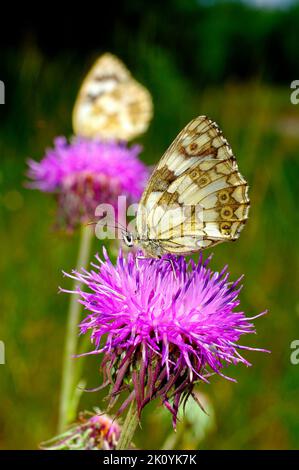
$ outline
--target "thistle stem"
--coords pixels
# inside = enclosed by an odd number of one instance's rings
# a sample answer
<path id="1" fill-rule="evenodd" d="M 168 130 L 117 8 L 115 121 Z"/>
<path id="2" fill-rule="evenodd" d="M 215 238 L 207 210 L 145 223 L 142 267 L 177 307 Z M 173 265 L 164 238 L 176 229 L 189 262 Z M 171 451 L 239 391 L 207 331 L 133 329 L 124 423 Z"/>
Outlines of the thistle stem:
<path id="1" fill-rule="evenodd" d="M 161 450 L 175 450 L 180 441 L 183 434 L 182 430 L 184 430 L 184 426 L 180 426 L 180 429 L 175 432 L 172 432 L 166 439 L 162 447 L 161 446 Z"/>
<path id="2" fill-rule="evenodd" d="M 127 414 L 126 417 L 124 424 L 122 426 L 122 431 L 117 445 L 116 450 L 123 450 L 128 449 L 132 441 L 138 422 L 138 416 L 136 408 L 134 401 L 131 404 Z"/>
<path id="3" fill-rule="evenodd" d="M 74 360 L 73 356 L 77 353 L 78 341 L 78 326 L 80 319 L 81 304 L 78 302 L 79 296 L 74 294 L 70 297 L 70 301 L 68 313 L 64 354 L 62 374 L 62 380 L 59 410 L 59 420 L 58 431 L 62 432 L 68 423 L 75 418 L 76 411 L 73 404 L 77 401 L 73 399 L 76 385 L 74 382 L 76 377 Z M 82 225 L 81 228 L 78 256 L 76 266 L 76 270 L 80 270 L 82 268 L 86 268 L 89 261 L 92 242 L 93 231 L 91 227 Z M 79 282 L 75 281 L 74 280 L 73 289 L 75 289 Z"/>

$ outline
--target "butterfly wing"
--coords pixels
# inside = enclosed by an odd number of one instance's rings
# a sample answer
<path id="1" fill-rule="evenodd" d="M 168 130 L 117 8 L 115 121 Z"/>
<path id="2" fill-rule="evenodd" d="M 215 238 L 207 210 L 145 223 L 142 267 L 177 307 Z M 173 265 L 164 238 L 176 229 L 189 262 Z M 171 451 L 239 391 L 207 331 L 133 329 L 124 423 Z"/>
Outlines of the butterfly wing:
<path id="1" fill-rule="evenodd" d="M 248 189 L 247 183 L 240 173 L 230 146 L 217 125 L 205 116 L 200 116 L 188 124 L 177 137 L 163 156 L 152 175 L 141 199 L 136 220 L 138 237 L 142 240 L 153 240 L 162 251 L 176 253 L 185 254 L 226 241 L 237 239 L 248 217 L 249 206 Z"/>
<path id="2" fill-rule="evenodd" d="M 73 112 L 73 127 L 76 134 L 86 137 L 93 138 L 111 139 L 130 140 L 146 131 L 152 116 L 152 102 L 151 97 L 148 91 L 132 77 L 130 73 L 121 61 L 116 57 L 111 54 L 106 53 L 97 60 L 83 82 L 76 101 Z"/>

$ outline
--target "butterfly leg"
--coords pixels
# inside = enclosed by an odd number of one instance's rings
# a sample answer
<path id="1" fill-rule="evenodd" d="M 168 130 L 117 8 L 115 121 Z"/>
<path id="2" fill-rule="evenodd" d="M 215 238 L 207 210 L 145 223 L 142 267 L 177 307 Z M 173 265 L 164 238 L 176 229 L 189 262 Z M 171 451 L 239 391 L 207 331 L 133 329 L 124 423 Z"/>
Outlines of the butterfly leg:
<path id="1" fill-rule="evenodd" d="M 165 258 L 161 258 L 163 257 L 159 255 L 158 258 L 160 260 L 162 260 L 170 263 L 171 265 L 175 280 L 176 278 L 177 280 L 177 275 L 175 269 L 174 264 L 172 259 Z M 148 259 L 148 257 L 142 256 L 136 256 L 136 265 L 137 269 L 139 269 L 138 260 L 143 260 Z"/>
<path id="2" fill-rule="evenodd" d="M 177 281 L 177 277 L 174 265 L 173 260 L 168 258 L 164 258 L 163 260 L 170 263 L 173 271 L 174 277 Z M 162 259 L 161 255 L 159 258 L 160 259 Z"/>
<path id="3" fill-rule="evenodd" d="M 144 260 L 148 258 L 144 256 L 139 256 L 141 255 L 137 256 L 136 255 L 135 261 L 136 259 L 136 265 L 137 269 L 139 269 L 138 260 Z"/>

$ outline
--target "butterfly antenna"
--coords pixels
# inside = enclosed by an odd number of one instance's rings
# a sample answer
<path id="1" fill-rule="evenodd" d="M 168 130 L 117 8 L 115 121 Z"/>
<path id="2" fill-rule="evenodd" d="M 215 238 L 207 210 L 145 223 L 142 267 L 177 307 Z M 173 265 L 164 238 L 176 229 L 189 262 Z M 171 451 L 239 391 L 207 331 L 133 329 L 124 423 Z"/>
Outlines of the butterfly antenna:
<path id="1" fill-rule="evenodd" d="M 114 224 L 107 224 L 106 221 L 104 225 L 103 223 L 103 227 L 105 225 L 109 228 L 115 229 L 127 232 L 127 228 L 123 225 L 119 223 Z M 86 226 L 101 224 L 101 220 L 93 220 L 95 221 L 91 221 L 87 223 L 86 222 Z"/>

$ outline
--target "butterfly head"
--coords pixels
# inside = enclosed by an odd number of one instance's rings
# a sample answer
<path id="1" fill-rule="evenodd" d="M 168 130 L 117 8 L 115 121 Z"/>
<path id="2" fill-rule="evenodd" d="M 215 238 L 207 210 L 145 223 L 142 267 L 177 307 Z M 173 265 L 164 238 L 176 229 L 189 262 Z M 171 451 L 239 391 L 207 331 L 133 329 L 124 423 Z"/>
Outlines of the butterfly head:
<path id="1" fill-rule="evenodd" d="M 144 252 L 148 257 L 159 258 L 164 252 L 157 240 L 151 240 L 146 238 L 142 238 L 130 232 L 126 231 L 122 231 L 122 237 L 124 242 L 127 246 L 131 248 L 134 246 L 136 246 Z"/>
<path id="2" fill-rule="evenodd" d="M 129 247 L 133 247 L 134 245 L 134 238 L 133 234 L 127 231 L 123 231 L 122 233 L 122 237 L 125 244 Z"/>

